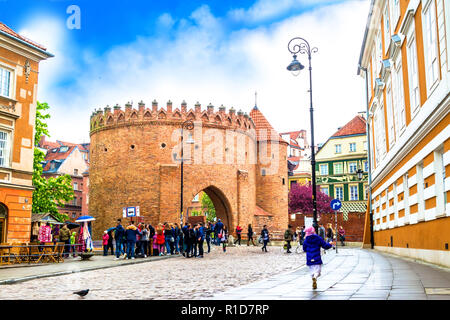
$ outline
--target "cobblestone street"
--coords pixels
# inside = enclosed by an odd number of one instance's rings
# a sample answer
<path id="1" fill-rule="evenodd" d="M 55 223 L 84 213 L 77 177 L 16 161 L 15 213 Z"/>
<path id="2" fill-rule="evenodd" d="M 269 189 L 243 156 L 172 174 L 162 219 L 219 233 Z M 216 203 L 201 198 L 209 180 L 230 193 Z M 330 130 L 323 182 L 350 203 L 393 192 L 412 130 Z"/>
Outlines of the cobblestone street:
<path id="1" fill-rule="evenodd" d="M 283 254 L 280 247 L 268 247 L 269 253 L 261 253 L 261 247 L 249 247 L 245 246 L 227 247 L 227 252 L 223 253 L 221 247 L 213 246 L 210 254 L 205 254 L 205 258 L 201 259 L 179 257 L 111 268 L 102 269 L 46 278 L 32 280 L 9 285 L 1 285 L 0 299 L 42 299 L 46 300 L 57 299 L 67 300 L 81 299 L 72 292 L 83 289 L 90 289 L 89 294 L 82 299 L 196 299 L 208 298 L 232 288 L 244 285 L 282 273 L 297 269 L 305 264 L 305 254 Z M 113 259 L 113 255 L 107 258 Z"/>

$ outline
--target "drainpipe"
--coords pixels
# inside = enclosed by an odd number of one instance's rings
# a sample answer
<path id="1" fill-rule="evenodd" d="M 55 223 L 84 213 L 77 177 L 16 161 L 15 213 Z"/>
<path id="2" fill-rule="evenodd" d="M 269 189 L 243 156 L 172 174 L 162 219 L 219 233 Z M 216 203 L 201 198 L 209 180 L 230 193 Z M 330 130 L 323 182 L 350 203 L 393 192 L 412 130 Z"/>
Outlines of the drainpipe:
<path id="1" fill-rule="evenodd" d="M 365 72 L 365 76 L 366 106 L 366 134 L 367 138 L 368 160 L 368 184 L 369 192 L 368 196 L 369 200 L 370 227 L 371 245 L 371 249 L 375 248 L 374 247 L 374 242 L 373 223 L 372 200 L 372 184 L 371 167 L 372 169 L 371 160 L 370 138 L 369 113 L 369 109 L 368 86 L 368 73 L 366 68 L 359 66 L 359 68 Z"/>

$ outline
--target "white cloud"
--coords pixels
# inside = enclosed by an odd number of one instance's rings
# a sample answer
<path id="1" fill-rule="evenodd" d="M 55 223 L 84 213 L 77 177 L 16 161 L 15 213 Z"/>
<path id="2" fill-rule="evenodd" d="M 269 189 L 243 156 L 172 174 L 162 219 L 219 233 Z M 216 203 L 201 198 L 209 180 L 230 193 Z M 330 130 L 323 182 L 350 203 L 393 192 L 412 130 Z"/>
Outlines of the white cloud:
<path id="1" fill-rule="evenodd" d="M 355 74 L 369 6 L 369 0 L 349 2 L 324 7 L 268 25 L 250 29 L 243 29 L 230 33 L 226 30 L 224 18 L 214 17 L 207 6 L 201 6 L 188 17 L 175 22 L 170 15 L 160 16 L 159 23 L 171 28 L 173 35 L 168 41 L 165 37 L 139 37 L 134 42 L 112 48 L 102 56 L 96 56 L 92 52 L 80 51 L 85 66 L 77 76 L 77 84 L 69 89 L 54 89 L 49 82 L 42 83 L 42 78 L 48 77 L 44 68 L 40 76 L 40 100 L 47 101 L 52 107 L 52 119 L 48 122 L 52 139 L 75 141 L 89 141 L 89 117 L 94 109 L 132 100 L 135 106 L 142 99 L 149 107 L 155 98 L 162 107 L 170 99 L 178 108 L 184 98 L 191 108 L 198 100 L 204 108 L 211 102 L 217 108 L 222 104 L 248 113 L 254 105 L 254 92 L 258 91 L 258 106 L 274 128 L 280 132 L 309 128 L 309 82 L 307 68 L 296 78 L 285 69 L 292 59 L 286 45 L 292 37 L 301 36 L 320 49 L 312 58 L 316 143 L 323 142 L 340 127 L 353 118 L 358 111 L 365 110 L 363 81 Z M 58 57 L 55 51 L 56 57 L 44 63 L 50 65 L 57 62 Z M 306 56 L 298 55 L 303 64 L 307 64 Z"/>
<path id="2" fill-rule="evenodd" d="M 228 13 L 230 18 L 237 21 L 256 22 L 274 18 L 291 10 L 300 9 L 311 6 L 316 6 L 336 2 L 343 1 L 341 0 L 257 0 L 250 8 L 246 9 L 240 8 L 232 10 Z"/>

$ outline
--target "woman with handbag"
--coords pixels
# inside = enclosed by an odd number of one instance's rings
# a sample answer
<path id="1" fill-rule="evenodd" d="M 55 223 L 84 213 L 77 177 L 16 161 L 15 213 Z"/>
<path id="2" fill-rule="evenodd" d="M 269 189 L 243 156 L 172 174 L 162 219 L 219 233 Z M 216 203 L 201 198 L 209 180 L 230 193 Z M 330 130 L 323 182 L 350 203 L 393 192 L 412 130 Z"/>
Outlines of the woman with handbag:
<path id="1" fill-rule="evenodd" d="M 223 252 L 226 252 L 227 243 L 228 239 L 228 231 L 226 225 L 225 227 L 225 224 L 218 235 L 219 238 L 223 248 Z"/>

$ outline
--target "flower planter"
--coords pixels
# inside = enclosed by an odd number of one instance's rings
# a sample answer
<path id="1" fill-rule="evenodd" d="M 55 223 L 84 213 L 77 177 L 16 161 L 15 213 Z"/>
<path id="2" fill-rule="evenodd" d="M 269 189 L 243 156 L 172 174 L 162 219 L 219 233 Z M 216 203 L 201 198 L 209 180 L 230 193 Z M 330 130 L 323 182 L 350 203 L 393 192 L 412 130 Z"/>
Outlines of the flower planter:
<path id="1" fill-rule="evenodd" d="M 88 260 L 95 254 L 92 252 L 84 252 L 80 254 L 81 260 Z"/>

